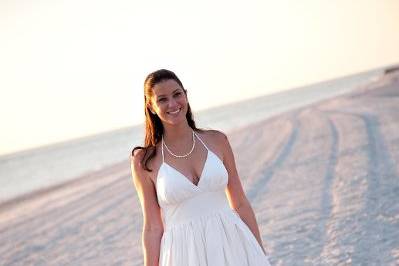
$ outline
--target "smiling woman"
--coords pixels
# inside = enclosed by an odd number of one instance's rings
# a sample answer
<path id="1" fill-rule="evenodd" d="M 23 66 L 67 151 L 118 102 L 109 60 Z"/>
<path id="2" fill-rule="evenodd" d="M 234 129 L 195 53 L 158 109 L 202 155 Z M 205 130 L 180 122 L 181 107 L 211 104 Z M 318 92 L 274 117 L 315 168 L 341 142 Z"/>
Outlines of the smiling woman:
<path id="1" fill-rule="evenodd" d="M 233 154 L 228 140 L 224 133 L 218 131 L 198 129 L 194 122 L 187 96 L 187 92 L 178 78 L 172 71 L 161 69 L 148 75 L 144 83 L 145 96 L 146 135 L 144 147 L 135 147 L 132 152 L 131 161 L 132 174 L 143 212 L 143 224 L 142 239 L 145 265 L 180 266 L 232 265 L 243 266 L 269 265 L 269 261 L 263 246 L 255 216 L 252 208 L 244 193 L 236 168 Z"/>
<path id="2" fill-rule="evenodd" d="M 170 79 L 161 82 L 155 85 L 153 89 L 154 94 L 151 98 L 150 103 L 148 107 L 154 115 L 157 113 L 161 120 L 171 124 L 177 124 L 181 121 L 178 120 L 185 119 L 184 115 L 187 111 L 187 102 L 186 91 L 174 80 Z"/>

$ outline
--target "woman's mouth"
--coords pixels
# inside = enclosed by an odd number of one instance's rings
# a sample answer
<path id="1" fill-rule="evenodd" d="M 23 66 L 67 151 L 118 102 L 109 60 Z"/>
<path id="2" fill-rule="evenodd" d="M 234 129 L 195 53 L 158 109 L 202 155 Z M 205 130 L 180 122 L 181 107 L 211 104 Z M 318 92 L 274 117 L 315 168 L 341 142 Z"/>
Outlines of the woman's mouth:
<path id="1" fill-rule="evenodd" d="M 175 115 L 179 113 L 181 109 L 180 107 L 179 109 L 172 111 L 166 112 L 169 114 Z"/>

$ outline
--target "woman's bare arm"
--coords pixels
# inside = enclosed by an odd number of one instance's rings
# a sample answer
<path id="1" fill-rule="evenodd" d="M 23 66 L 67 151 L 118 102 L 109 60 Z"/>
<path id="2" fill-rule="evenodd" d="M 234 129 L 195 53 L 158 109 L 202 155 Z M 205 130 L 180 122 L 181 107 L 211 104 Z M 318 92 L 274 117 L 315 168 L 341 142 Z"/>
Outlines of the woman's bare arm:
<path id="1" fill-rule="evenodd" d="M 235 162 L 234 155 L 229 142 L 227 138 L 223 133 L 219 133 L 221 138 L 219 143 L 223 143 L 223 162 L 228 172 L 229 178 L 226 193 L 231 207 L 236 210 L 240 217 L 247 225 L 254 235 L 266 255 L 265 250 L 263 246 L 262 239 L 260 235 L 258 224 L 256 220 L 256 217 L 250 203 L 247 198 L 244 191 L 237 171 Z"/>
<path id="2" fill-rule="evenodd" d="M 145 170 L 142 168 L 141 161 L 143 154 L 143 150 L 138 150 L 131 158 L 131 165 L 133 181 L 136 189 L 141 206 L 143 215 L 142 246 L 143 244 L 144 264 L 146 266 L 158 266 L 159 264 L 160 245 L 163 232 L 163 225 L 160 210 L 157 199 L 155 186 Z"/>

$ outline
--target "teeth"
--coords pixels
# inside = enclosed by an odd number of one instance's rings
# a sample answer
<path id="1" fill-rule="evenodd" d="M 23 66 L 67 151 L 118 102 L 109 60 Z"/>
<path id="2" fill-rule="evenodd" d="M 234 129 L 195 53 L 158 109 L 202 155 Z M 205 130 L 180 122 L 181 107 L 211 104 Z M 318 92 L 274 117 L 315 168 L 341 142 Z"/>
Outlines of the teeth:
<path id="1" fill-rule="evenodd" d="M 178 110 L 171 112 L 168 113 L 172 114 L 176 114 L 181 110 L 179 109 Z"/>

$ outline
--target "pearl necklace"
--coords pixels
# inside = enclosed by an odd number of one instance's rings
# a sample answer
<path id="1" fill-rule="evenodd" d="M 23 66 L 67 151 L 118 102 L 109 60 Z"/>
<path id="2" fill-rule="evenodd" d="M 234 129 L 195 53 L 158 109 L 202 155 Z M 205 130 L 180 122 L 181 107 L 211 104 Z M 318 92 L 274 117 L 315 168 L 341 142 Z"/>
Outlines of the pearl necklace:
<path id="1" fill-rule="evenodd" d="M 193 144 L 191 149 L 187 154 L 181 155 L 177 155 L 172 152 L 166 144 L 163 138 L 163 134 L 162 137 L 162 142 L 168 152 L 173 156 L 177 158 L 184 158 L 188 156 L 193 152 L 195 145 L 194 131 L 192 131 Z"/>

